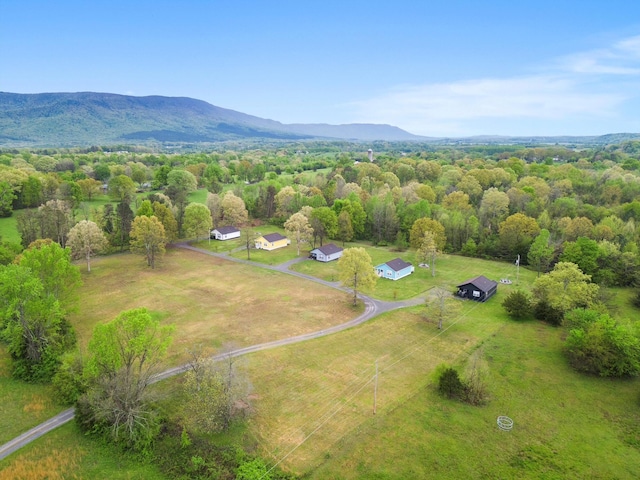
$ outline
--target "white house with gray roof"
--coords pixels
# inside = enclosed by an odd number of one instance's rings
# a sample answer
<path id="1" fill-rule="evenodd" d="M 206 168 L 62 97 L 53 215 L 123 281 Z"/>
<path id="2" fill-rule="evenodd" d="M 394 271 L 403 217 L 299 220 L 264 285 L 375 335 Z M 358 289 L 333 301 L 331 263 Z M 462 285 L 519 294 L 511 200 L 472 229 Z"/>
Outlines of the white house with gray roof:
<path id="1" fill-rule="evenodd" d="M 310 258 L 319 261 L 323 262 L 327 262 L 338 259 L 342 256 L 343 252 L 343 248 L 330 243 L 314 249 L 310 253 Z"/>

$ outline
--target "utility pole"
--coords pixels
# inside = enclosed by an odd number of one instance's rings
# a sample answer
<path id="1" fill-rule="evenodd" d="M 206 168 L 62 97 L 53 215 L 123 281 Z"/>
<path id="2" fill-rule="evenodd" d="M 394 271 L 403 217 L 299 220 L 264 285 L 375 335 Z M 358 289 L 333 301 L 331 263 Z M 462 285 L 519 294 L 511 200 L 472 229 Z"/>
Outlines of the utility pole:
<path id="1" fill-rule="evenodd" d="M 375 366 L 374 389 L 374 395 L 373 412 L 374 416 L 376 414 L 377 400 L 377 396 L 378 376 L 378 363 L 376 359 Z"/>

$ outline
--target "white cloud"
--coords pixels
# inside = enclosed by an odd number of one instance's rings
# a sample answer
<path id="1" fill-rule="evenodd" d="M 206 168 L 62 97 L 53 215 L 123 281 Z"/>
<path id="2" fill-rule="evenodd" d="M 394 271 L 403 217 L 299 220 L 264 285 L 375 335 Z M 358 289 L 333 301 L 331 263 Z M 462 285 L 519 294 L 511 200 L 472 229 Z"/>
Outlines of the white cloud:
<path id="1" fill-rule="evenodd" d="M 357 122 L 391 123 L 414 133 L 435 136 L 459 136 L 483 133 L 510 134 L 513 123 L 546 122 L 562 128 L 562 122 L 582 121 L 586 118 L 599 119 L 605 124 L 618 115 L 625 101 L 638 96 L 637 84 L 630 85 L 628 80 L 640 75 L 640 35 L 617 42 L 609 48 L 584 52 L 560 59 L 544 73 L 509 78 L 484 78 L 442 83 L 397 86 L 373 98 L 351 103 Z M 484 127 L 490 125 L 504 130 L 488 132 Z"/>
<path id="2" fill-rule="evenodd" d="M 530 118 L 554 120 L 579 115 L 589 115 L 608 116 L 613 114 L 616 106 L 624 100 L 624 94 L 580 92 L 570 79 L 551 76 L 531 76 L 526 77 L 499 79 L 480 79 L 442 84 L 397 87 L 387 93 L 376 98 L 352 104 L 358 112 L 359 121 L 396 124 L 412 132 L 428 135 L 464 135 L 464 124 L 471 120 L 492 119 L 523 119 Z"/>
<path id="3" fill-rule="evenodd" d="M 579 53 L 559 59 L 559 68 L 572 72 L 582 74 L 628 75 L 640 75 L 640 36 L 634 36 L 617 42 L 608 48 L 597 49 Z"/>

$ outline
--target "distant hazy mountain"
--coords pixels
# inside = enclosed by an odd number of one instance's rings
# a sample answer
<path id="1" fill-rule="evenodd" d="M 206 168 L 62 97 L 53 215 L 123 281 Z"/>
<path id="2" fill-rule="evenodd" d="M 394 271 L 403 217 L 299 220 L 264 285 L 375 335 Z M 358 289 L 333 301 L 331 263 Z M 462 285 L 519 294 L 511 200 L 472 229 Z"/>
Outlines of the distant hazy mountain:
<path id="1" fill-rule="evenodd" d="M 302 124 L 288 125 L 212 105 L 203 101 L 184 97 L 169 97 L 155 96 L 139 97 L 102 93 L 60 93 L 20 94 L 0 92 L 0 146 L 26 147 L 31 146 L 78 146 L 157 142 L 178 142 L 195 143 L 257 138 L 291 140 L 319 137 L 355 140 L 423 140 L 427 138 L 413 135 L 396 127 L 385 125 L 361 124 L 339 125 Z"/>

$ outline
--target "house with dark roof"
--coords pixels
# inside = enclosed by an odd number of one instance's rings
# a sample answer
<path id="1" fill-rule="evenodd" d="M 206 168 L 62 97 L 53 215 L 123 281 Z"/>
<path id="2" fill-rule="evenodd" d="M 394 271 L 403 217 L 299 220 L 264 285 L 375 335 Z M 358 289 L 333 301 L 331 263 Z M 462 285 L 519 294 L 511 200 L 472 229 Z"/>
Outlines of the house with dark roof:
<path id="1" fill-rule="evenodd" d="M 473 278 L 466 281 L 457 286 L 458 290 L 457 295 L 462 298 L 466 298 L 482 302 L 487 300 L 497 292 L 498 283 L 483 276 L 479 276 L 474 278 Z"/>
<path id="2" fill-rule="evenodd" d="M 323 262 L 327 262 L 338 259 L 342 256 L 343 252 L 343 248 L 339 247 L 332 243 L 330 243 L 311 250 L 310 254 L 310 258 L 319 261 Z"/>
<path id="3" fill-rule="evenodd" d="M 397 280 L 406 276 L 414 272 L 414 266 L 410 263 L 405 261 L 400 258 L 396 258 L 388 262 L 376 266 L 375 271 L 379 277 L 386 278 L 393 280 Z"/>
<path id="4" fill-rule="evenodd" d="M 215 229 L 210 232 L 210 238 L 218 240 L 226 240 L 240 237 L 241 233 L 239 229 L 233 226 L 225 226 L 223 227 L 219 227 Z"/>
<path id="5" fill-rule="evenodd" d="M 255 240 L 255 248 L 258 249 L 268 250 L 269 251 L 288 246 L 291 242 L 288 238 L 284 236 L 279 233 L 271 233 L 260 237 Z"/>

